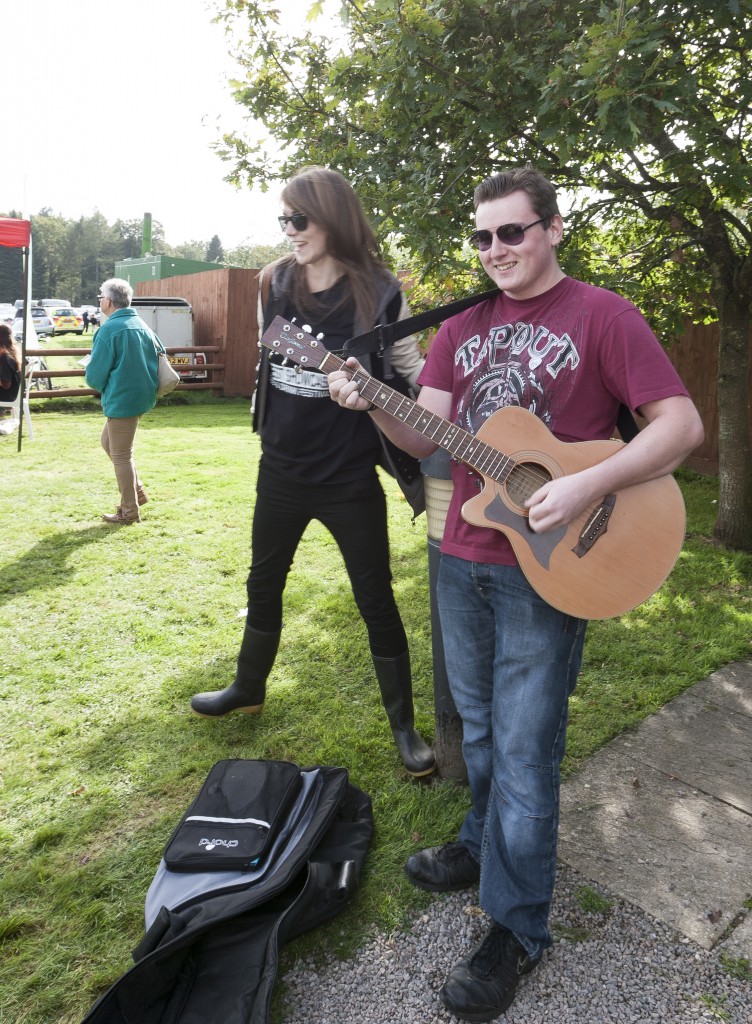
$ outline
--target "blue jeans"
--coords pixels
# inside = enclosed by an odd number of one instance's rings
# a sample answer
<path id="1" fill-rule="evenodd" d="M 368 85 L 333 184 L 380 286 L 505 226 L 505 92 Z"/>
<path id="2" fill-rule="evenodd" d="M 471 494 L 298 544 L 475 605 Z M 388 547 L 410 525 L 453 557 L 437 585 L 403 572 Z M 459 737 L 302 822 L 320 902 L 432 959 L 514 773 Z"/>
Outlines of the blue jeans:
<path id="1" fill-rule="evenodd" d="M 473 804 L 463 823 L 459 837 L 481 864 L 480 903 L 493 919 L 513 932 L 530 956 L 537 956 L 552 943 L 548 921 L 555 879 L 561 761 L 565 752 L 568 700 L 576 685 L 587 623 L 557 611 L 537 596 L 518 567 L 477 563 L 443 554 L 436 588 L 450 689 L 463 723 L 463 748 Z"/>

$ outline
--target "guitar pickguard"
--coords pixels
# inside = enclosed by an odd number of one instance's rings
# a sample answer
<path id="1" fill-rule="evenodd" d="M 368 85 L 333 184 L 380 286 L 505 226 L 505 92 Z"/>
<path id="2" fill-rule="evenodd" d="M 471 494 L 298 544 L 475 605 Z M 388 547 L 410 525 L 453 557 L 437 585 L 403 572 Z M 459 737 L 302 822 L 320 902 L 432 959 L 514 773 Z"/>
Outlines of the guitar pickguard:
<path id="1" fill-rule="evenodd" d="M 530 529 L 527 517 L 513 511 L 503 500 L 497 490 L 483 512 L 489 521 L 511 528 L 521 536 L 542 568 L 549 570 L 551 557 L 555 548 L 567 533 L 567 527 L 563 526 L 539 535 Z"/>

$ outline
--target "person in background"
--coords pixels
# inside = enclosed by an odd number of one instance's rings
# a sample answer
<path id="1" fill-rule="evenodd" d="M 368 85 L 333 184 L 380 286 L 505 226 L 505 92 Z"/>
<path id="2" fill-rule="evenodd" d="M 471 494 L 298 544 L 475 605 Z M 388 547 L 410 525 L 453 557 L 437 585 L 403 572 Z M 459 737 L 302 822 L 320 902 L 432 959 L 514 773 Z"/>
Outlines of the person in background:
<path id="1" fill-rule="evenodd" d="M 88 310 L 84 310 L 82 314 L 83 326 L 83 332 L 86 333 L 88 332 L 89 322 L 89 315 Z"/>
<path id="2" fill-rule="evenodd" d="M 190 703 L 196 713 L 214 718 L 236 710 L 259 712 L 265 700 L 267 678 L 276 659 L 282 628 L 283 591 L 301 538 L 310 521 L 319 520 L 333 536 L 343 556 L 357 606 L 366 626 L 373 666 L 398 752 L 409 775 L 428 775 L 435 767 L 433 753 L 415 729 L 411 667 L 406 634 L 393 593 L 385 496 L 375 468 L 386 456 L 385 440 L 367 417 L 355 418 L 330 403 L 326 376 L 285 365 L 264 347 L 261 354 L 253 422 L 262 440 L 252 532 L 252 561 L 247 582 L 247 618 L 233 684 L 220 692 L 196 694 Z M 380 323 L 392 323 L 408 314 L 398 280 L 384 266 L 375 238 L 352 186 L 336 170 L 311 166 L 292 178 L 282 193 L 283 214 L 279 221 L 294 251 L 261 271 L 259 331 L 277 315 L 307 326 L 330 349 L 340 349 L 347 339 Z M 391 365 L 379 366 L 385 378 L 395 371 L 413 384 L 423 363 L 414 339 L 408 338 L 394 347 Z M 407 490 L 421 487 L 419 469 L 415 464 L 410 482 L 398 468 L 398 478 Z"/>
<path id="3" fill-rule="evenodd" d="M 415 886 L 438 893 L 480 884 L 480 904 L 490 919 L 490 930 L 480 946 L 452 970 L 439 993 L 445 1006 L 462 1021 L 490 1021 L 505 1012 L 513 1001 L 520 977 L 535 969 L 552 940 L 548 916 L 555 882 L 561 760 L 564 754 L 568 704 L 580 669 L 586 623 L 549 606 L 529 585 L 504 534 L 463 520 L 462 503 L 478 494 L 482 478 L 465 464 L 452 464 L 453 490 L 442 545 L 437 594 L 449 682 L 463 725 L 463 748 L 472 800 L 457 841 L 411 854 L 404 869 Z M 670 473 L 703 439 L 700 416 L 661 346 L 637 308 L 620 296 L 565 276 L 556 258 L 564 227 L 554 187 L 538 170 L 528 166 L 492 175 L 475 188 L 476 231 L 470 236 L 488 276 L 501 292 L 445 322 L 438 331 L 420 375 L 418 405 L 474 434 L 496 408 L 518 405 L 538 415 L 557 438 L 568 442 L 611 438 L 621 402 L 644 417 L 648 424 L 632 441 L 595 466 L 547 481 L 527 499 L 529 530 L 539 534 L 573 522 L 605 494 Z M 366 413 L 399 446 L 421 459 L 436 449 L 431 440 L 362 399 L 351 373 L 359 365 L 351 358 L 344 369 L 329 375 L 331 396 L 343 407 Z"/>
<path id="4" fill-rule="evenodd" d="M 15 402 L 20 388 L 21 380 L 21 355 L 14 339 L 11 327 L 5 323 L 0 323 L 0 402 Z M 5 416 L 6 410 L 2 409 L 0 414 Z M 10 415 L 13 410 L 7 410 Z"/>
<path id="5" fill-rule="evenodd" d="M 100 443 L 112 462 L 120 495 L 120 501 L 115 513 L 102 515 L 103 521 L 111 525 L 129 525 L 140 521 L 139 507 L 149 500 L 138 476 L 134 461 L 135 437 L 140 417 L 156 405 L 158 370 L 158 351 L 163 348 L 158 338 L 131 307 L 133 291 L 128 281 L 112 278 L 103 283 L 98 297 L 104 321 L 94 337 L 90 361 L 86 367 L 86 384 L 101 393 L 102 408 L 106 418 Z"/>

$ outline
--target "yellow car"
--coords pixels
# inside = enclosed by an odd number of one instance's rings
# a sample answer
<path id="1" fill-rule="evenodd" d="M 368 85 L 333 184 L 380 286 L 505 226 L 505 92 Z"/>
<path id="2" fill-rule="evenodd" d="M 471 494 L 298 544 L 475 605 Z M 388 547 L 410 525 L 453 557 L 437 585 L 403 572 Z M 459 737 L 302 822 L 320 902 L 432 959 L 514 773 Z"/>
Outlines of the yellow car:
<path id="1" fill-rule="evenodd" d="M 70 333 L 83 334 L 84 330 L 83 317 L 71 308 L 49 308 L 48 312 L 55 326 L 54 333 L 56 335 Z"/>

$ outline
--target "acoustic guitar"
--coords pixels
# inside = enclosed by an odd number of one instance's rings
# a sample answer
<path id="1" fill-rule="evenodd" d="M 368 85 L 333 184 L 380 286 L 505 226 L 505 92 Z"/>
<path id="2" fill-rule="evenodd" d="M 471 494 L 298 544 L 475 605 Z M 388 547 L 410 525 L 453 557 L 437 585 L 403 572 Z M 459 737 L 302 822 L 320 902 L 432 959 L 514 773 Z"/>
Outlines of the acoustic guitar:
<path id="1" fill-rule="evenodd" d="M 610 457 L 624 445 L 616 439 L 564 443 L 555 438 L 540 419 L 523 408 L 505 407 L 490 415 L 475 435 L 432 413 L 359 368 L 353 375 L 362 397 L 425 436 L 482 475 L 484 488 L 462 506 L 463 519 L 474 525 L 496 529 L 507 536 L 528 582 L 547 603 L 567 614 L 586 619 L 601 619 L 618 616 L 642 603 L 662 585 L 678 559 L 685 533 L 685 508 L 680 489 L 671 474 L 606 495 L 570 524 L 540 534 L 531 531 L 524 503 L 546 481 L 586 469 Z M 277 316 L 261 338 L 262 345 L 300 367 L 329 373 L 346 367 L 343 361 L 309 333 Z"/>

